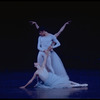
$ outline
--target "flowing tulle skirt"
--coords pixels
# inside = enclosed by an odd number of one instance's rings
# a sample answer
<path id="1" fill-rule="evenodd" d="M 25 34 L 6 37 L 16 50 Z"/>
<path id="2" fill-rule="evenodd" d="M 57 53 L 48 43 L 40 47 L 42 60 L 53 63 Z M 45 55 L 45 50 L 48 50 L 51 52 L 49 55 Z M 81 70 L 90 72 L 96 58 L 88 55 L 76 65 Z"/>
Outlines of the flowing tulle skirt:
<path id="1" fill-rule="evenodd" d="M 49 73 L 48 78 L 41 84 L 40 82 L 37 86 L 37 87 L 42 88 L 69 88 L 70 86 L 70 82 L 67 77 L 65 77 L 57 76 L 57 75 L 50 72 Z"/>
<path id="2" fill-rule="evenodd" d="M 69 79 L 69 78 L 66 71 L 64 66 L 60 58 L 55 51 L 52 51 L 51 54 L 51 58 L 52 66 L 56 75 L 66 77 Z"/>
<path id="3" fill-rule="evenodd" d="M 38 83 L 37 87 L 44 88 L 59 88 L 70 87 L 70 83 L 69 78 L 63 64 L 60 58 L 56 53 L 55 51 L 52 51 L 50 57 L 51 55 L 51 59 L 53 70 L 54 70 L 54 74 L 50 72 L 49 73 L 48 79 L 42 84 L 40 83 Z"/>

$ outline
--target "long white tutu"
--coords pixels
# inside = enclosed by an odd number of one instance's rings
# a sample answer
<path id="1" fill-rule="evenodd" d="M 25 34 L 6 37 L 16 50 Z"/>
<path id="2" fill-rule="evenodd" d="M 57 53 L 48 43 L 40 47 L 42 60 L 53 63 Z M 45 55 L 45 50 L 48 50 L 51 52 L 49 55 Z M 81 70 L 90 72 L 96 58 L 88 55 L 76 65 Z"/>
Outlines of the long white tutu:
<path id="1" fill-rule="evenodd" d="M 42 88 L 59 88 L 70 87 L 70 81 L 66 71 L 62 62 L 60 58 L 55 51 L 51 51 L 51 56 L 50 54 L 51 58 L 52 65 L 54 72 L 54 73 L 49 72 L 49 76 L 48 77 L 44 83 L 45 84 L 38 83 L 37 87 Z"/>
<path id="2" fill-rule="evenodd" d="M 49 72 L 48 78 L 45 80 L 43 84 L 39 83 L 37 86 L 37 87 L 42 88 L 69 88 L 70 86 L 70 81 L 67 79 L 69 78 L 58 76 L 56 74 Z"/>
<path id="3" fill-rule="evenodd" d="M 61 60 L 60 58 L 55 51 L 52 51 L 51 54 L 51 58 L 52 66 L 56 75 L 66 77 L 69 79 L 68 75 Z"/>
<path id="4" fill-rule="evenodd" d="M 48 77 L 43 83 L 39 83 L 39 81 L 36 87 L 43 88 L 64 88 L 68 87 L 66 88 L 75 87 L 84 87 L 85 85 L 85 87 L 89 85 L 87 84 L 81 84 L 71 81 L 70 80 L 68 75 L 60 58 L 55 51 L 51 51 L 51 56 L 50 54 L 51 58 L 52 65 L 54 72 L 55 73 L 49 72 L 47 73 L 49 73 Z M 74 84 L 72 87 L 71 83 Z"/>

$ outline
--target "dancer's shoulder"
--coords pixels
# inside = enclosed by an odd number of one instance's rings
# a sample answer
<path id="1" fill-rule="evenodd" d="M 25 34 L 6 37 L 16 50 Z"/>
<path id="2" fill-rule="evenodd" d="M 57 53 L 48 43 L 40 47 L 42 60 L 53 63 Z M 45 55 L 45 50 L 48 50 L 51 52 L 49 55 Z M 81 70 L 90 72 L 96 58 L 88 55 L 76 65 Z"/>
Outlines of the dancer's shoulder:
<path id="1" fill-rule="evenodd" d="M 50 36 L 55 37 L 55 35 L 51 33 L 49 33 Z"/>
<path id="2" fill-rule="evenodd" d="M 41 36 L 37 37 L 40 38 L 41 38 Z"/>

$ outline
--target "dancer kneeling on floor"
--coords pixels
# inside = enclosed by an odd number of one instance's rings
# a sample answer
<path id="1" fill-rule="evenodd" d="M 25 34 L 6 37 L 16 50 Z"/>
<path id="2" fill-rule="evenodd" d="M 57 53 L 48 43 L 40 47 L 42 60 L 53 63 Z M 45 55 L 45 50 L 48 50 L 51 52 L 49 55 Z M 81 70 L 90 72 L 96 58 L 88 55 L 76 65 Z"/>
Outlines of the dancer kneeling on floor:
<path id="1" fill-rule="evenodd" d="M 59 76 L 53 73 L 47 71 L 46 66 L 45 67 L 46 63 L 48 57 L 49 51 L 45 54 L 45 58 L 41 67 L 38 63 L 34 63 L 34 67 L 38 68 L 37 69 L 34 73 L 33 77 L 30 79 L 26 85 L 19 87 L 21 88 L 25 88 L 26 87 L 33 82 L 33 81 L 36 77 L 37 76 L 41 79 L 42 83 L 40 83 L 36 86 L 34 87 L 45 88 L 67 88 L 65 87 L 69 88 L 73 87 L 71 88 L 76 87 L 85 87 L 89 85 L 87 84 L 81 84 L 71 81 L 70 81 L 68 77 L 65 77 Z"/>

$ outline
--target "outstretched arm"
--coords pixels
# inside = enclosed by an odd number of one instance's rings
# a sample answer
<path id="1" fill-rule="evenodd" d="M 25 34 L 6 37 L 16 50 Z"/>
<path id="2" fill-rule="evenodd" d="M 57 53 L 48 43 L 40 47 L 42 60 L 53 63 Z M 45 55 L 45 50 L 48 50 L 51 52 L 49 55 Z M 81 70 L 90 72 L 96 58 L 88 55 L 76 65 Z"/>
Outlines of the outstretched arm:
<path id="1" fill-rule="evenodd" d="M 39 25 L 34 21 L 29 21 L 32 25 L 35 24 L 36 28 L 39 29 Z"/>
<path id="2" fill-rule="evenodd" d="M 32 82 L 35 78 L 37 74 L 36 71 L 33 76 L 28 82 L 26 85 L 20 87 L 20 88 L 24 88 L 30 84 L 32 83 Z"/>
<path id="3" fill-rule="evenodd" d="M 69 25 L 71 21 L 67 21 L 69 22 L 66 22 L 56 34 L 55 33 L 56 38 L 59 36 L 66 26 L 68 23 Z"/>
<path id="4" fill-rule="evenodd" d="M 45 67 L 47 60 L 49 51 L 48 49 L 45 53 L 44 62 L 43 60 L 42 67 Z"/>

